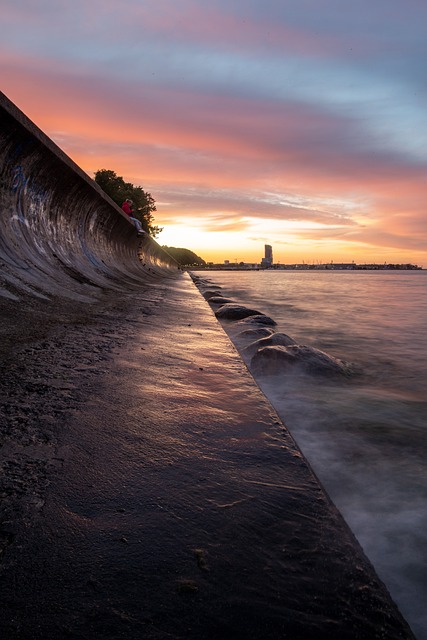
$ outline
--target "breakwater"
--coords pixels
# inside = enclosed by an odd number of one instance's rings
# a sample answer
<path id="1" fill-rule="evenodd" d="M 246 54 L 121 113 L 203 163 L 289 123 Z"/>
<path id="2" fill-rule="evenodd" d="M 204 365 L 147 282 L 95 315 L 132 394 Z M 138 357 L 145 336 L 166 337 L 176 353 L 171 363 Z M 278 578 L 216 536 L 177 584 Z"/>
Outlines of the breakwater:
<path id="1" fill-rule="evenodd" d="M 118 638 L 158 638 L 340 640 L 414 637 L 375 572 L 286 429 L 260 391 L 206 303 L 191 281 L 150 238 L 140 243 L 132 226 L 91 181 L 4 98 L 2 116 L 1 248 L 2 284 L 0 304 L 4 350 L 2 385 L 0 556 L 2 614 L 0 630 L 8 640 L 55 640 L 60 637 L 112 640 Z"/>

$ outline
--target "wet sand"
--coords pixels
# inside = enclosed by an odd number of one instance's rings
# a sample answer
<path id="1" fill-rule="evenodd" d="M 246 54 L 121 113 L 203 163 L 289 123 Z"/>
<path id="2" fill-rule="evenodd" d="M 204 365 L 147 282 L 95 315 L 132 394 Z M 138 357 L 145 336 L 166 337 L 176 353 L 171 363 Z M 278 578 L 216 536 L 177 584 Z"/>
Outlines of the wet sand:
<path id="1" fill-rule="evenodd" d="M 1 394 L 5 419 L 1 432 L 0 467 L 2 471 L 0 531 L 1 636 L 9 640 L 202 638 L 259 639 L 409 638 L 413 637 L 338 512 L 330 502 L 282 423 L 265 399 L 207 305 L 186 274 L 172 279 L 155 281 L 132 294 L 95 305 L 57 305 L 55 321 L 42 304 L 24 313 L 8 332 L 5 320 Z"/>

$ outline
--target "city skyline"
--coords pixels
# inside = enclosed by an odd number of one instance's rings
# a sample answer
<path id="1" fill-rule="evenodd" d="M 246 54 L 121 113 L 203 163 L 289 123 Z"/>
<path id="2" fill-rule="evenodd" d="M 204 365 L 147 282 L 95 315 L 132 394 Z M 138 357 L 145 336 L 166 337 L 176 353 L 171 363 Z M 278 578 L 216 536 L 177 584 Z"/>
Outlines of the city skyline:
<path id="1" fill-rule="evenodd" d="M 316 2 L 213 0 L 208 5 L 197 0 L 156 0 L 88 3 L 45 0 L 37 5 L 29 0 L 3 0 L 1 12 L 0 68 L 3 92 L 92 177 L 97 169 L 108 168 L 151 193 L 157 202 L 156 223 L 165 227 L 158 242 L 171 246 L 184 246 L 209 260 L 222 261 L 229 257 L 257 261 L 260 245 L 274 241 L 276 262 L 322 261 L 416 263 L 427 267 L 426 175 L 427 171 L 427 114 L 425 108 L 425 30 L 427 6 L 414 0 L 408 5 L 395 0 L 362 1 L 344 8 L 335 0 L 323 2 L 321 12 Z"/>
<path id="2" fill-rule="evenodd" d="M 353 260 L 345 262 L 340 262 L 332 260 L 325 262 L 319 260 L 310 262 L 307 261 L 282 263 L 281 261 L 274 261 L 272 247 L 269 245 L 265 245 L 265 250 L 264 257 L 255 262 L 244 260 L 238 261 L 236 257 L 233 261 L 226 259 L 222 263 L 206 262 L 206 267 L 217 268 L 231 268 L 240 267 L 268 269 L 304 268 L 311 269 L 355 269 L 359 270 L 366 269 L 372 269 L 376 270 L 383 269 L 397 269 L 422 270 L 424 267 L 411 263 L 395 263 L 385 262 L 357 263 Z"/>

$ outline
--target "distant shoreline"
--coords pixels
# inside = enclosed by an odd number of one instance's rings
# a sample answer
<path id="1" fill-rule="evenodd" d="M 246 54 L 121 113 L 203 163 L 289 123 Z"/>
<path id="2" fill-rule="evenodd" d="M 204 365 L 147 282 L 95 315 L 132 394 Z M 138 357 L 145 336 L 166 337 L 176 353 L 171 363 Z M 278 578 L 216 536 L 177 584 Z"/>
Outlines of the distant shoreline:
<path id="1" fill-rule="evenodd" d="M 291 270 L 298 271 L 306 270 L 315 271 L 420 271 L 424 268 L 413 264 L 380 265 L 370 264 L 371 265 L 357 264 L 344 265 L 331 263 L 327 265 L 313 265 L 303 264 L 275 265 L 267 267 L 234 264 L 236 265 L 224 265 L 220 264 L 210 265 L 185 266 L 184 268 L 193 271 L 279 271 Z"/>

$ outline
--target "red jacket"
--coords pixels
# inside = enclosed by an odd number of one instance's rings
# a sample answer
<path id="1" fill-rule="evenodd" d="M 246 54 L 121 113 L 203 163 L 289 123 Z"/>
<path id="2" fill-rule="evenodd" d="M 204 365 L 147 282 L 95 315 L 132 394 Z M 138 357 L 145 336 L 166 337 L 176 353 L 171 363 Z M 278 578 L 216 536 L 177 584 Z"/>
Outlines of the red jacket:
<path id="1" fill-rule="evenodd" d="M 121 207 L 124 212 L 129 216 L 132 217 L 133 215 L 133 211 L 130 204 L 126 201 L 124 201 Z"/>

